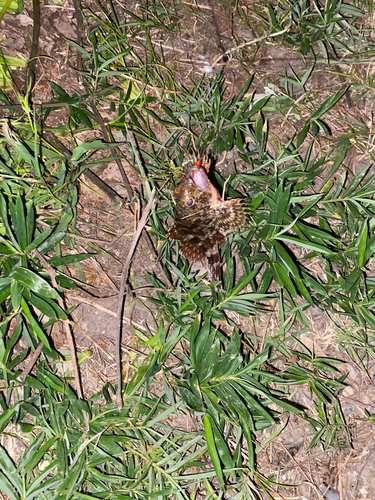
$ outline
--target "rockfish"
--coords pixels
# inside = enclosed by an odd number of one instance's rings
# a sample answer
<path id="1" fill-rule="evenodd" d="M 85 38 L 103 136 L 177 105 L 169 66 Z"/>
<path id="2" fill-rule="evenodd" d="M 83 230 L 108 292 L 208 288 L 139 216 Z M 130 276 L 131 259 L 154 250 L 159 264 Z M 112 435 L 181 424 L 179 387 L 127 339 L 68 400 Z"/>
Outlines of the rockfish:
<path id="1" fill-rule="evenodd" d="M 226 241 L 226 232 L 248 225 L 248 219 L 242 199 L 223 200 L 218 191 L 212 184 L 207 175 L 210 167 L 210 163 L 205 156 L 202 160 L 193 158 L 187 162 L 187 172 L 177 185 L 173 195 L 176 203 L 175 212 L 175 224 L 166 235 L 172 240 L 181 241 L 181 252 L 189 261 L 206 263 L 211 281 L 221 281 L 220 262 L 220 256 L 218 246 Z"/>

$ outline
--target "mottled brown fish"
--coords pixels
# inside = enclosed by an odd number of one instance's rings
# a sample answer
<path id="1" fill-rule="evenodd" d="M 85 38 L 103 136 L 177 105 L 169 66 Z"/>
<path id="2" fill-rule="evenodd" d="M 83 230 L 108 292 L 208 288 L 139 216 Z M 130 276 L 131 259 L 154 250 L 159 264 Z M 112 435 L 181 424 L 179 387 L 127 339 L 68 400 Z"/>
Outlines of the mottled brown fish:
<path id="1" fill-rule="evenodd" d="M 248 224 L 247 216 L 241 199 L 235 199 L 224 201 L 217 190 L 210 182 L 207 174 L 211 163 L 204 157 L 202 160 L 193 158 L 187 162 L 187 172 L 178 184 L 174 192 L 174 196 L 176 204 L 175 213 L 175 224 L 168 233 L 168 237 L 172 240 L 181 241 L 181 253 L 190 260 L 196 262 L 207 262 L 210 277 L 211 281 L 220 281 L 220 258 L 218 245 L 226 241 L 225 233 Z"/>

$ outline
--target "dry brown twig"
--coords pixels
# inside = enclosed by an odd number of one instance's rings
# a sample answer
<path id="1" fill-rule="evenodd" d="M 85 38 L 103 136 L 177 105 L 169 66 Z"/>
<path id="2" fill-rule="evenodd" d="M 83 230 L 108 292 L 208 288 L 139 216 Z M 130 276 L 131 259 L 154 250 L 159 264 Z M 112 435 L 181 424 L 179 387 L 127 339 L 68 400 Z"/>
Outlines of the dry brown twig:
<path id="1" fill-rule="evenodd" d="M 106 142 L 110 143 L 111 141 L 107 128 L 101 115 L 98 109 L 95 104 L 93 97 L 89 97 L 89 103 L 91 108 L 100 126 L 101 131 Z M 120 159 L 115 159 L 116 163 L 120 173 L 128 196 L 129 202 L 131 202 L 133 195 L 129 180 Z M 121 153 L 117 147 L 115 147 L 115 151 L 119 154 Z"/>
<path id="2" fill-rule="evenodd" d="M 133 239 L 133 241 L 126 260 L 122 274 L 119 296 L 118 300 L 117 317 L 116 350 L 116 362 L 118 386 L 117 391 L 117 405 L 120 410 L 123 407 L 122 398 L 122 375 L 121 356 L 122 322 L 122 318 L 124 303 L 124 298 L 128 277 L 129 270 L 131 261 L 143 229 L 148 219 L 155 197 L 155 187 L 151 193 L 149 200 L 144 210 Z"/>
<path id="3" fill-rule="evenodd" d="M 290 26 L 288 26 L 288 27 L 278 32 L 270 34 L 271 35 L 265 35 L 256 39 L 246 42 L 226 51 L 215 59 L 211 66 L 211 69 L 214 69 L 215 67 L 219 62 L 219 61 L 223 59 L 223 56 L 226 56 L 246 46 L 252 45 L 262 41 L 268 38 L 272 38 L 273 37 L 278 36 L 288 31 Z"/>
<path id="4" fill-rule="evenodd" d="M 38 358 L 42 351 L 44 345 L 41 341 L 28 362 L 23 370 L 21 374 L 18 378 L 21 382 L 24 382 L 26 378 L 32 370 Z"/>

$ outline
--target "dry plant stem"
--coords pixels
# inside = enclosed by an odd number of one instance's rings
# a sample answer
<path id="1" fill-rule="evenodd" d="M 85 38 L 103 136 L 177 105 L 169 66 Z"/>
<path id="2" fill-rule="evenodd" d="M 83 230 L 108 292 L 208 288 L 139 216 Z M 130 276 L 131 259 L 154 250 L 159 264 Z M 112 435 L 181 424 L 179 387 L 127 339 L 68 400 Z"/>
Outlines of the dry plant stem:
<path id="1" fill-rule="evenodd" d="M 122 397 L 122 375 L 121 356 L 122 324 L 122 318 L 124 302 L 124 297 L 131 260 L 144 227 L 145 226 L 153 204 L 155 196 L 155 187 L 151 193 L 149 200 L 144 210 L 141 218 L 125 263 L 121 278 L 120 290 L 118 300 L 117 316 L 116 349 L 116 358 L 117 380 L 118 384 L 117 393 L 117 405 L 120 410 L 123 406 Z"/>
<path id="2" fill-rule="evenodd" d="M 79 0 L 73 0 L 74 9 L 75 11 L 75 15 L 77 26 L 77 45 L 81 46 L 82 42 L 82 37 L 83 25 L 81 12 L 80 7 Z M 76 58 L 77 64 L 77 69 L 80 71 L 84 70 L 83 69 L 82 58 L 81 52 L 77 50 L 77 60 Z M 78 80 L 80 79 L 80 75 L 78 75 Z"/>
<path id="3" fill-rule="evenodd" d="M 158 256 L 156 252 L 151 238 L 145 229 L 142 234 L 142 236 L 148 247 L 157 265 L 160 272 L 164 275 L 165 279 L 170 287 L 173 288 L 173 286 L 165 272 L 162 265 L 158 258 Z M 137 139 L 135 135 L 132 131 L 129 131 L 133 144 L 137 145 Z"/>
<path id="4" fill-rule="evenodd" d="M 44 344 L 41 342 L 38 346 L 34 352 L 34 353 L 29 361 L 18 378 L 19 381 L 24 382 L 26 378 L 29 374 L 33 368 L 39 356 L 42 351 Z"/>
<path id="5" fill-rule="evenodd" d="M 111 142 L 111 140 L 108 131 L 101 115 L 95 104 L 93 96 L 89 100 L 90 106 L 99 124 L 104 138 L 106 142 Z M 117 159 L 115 160 L 119 170 L 128 196 L 129 202 L 132 200 L 133 194 L 131 188 L 130 183 L 123 166 L 122 165 L 121 160 Z M 115 150 L 118 154 L 122 154 L 121 153 L 116 146 Z"/>
<path id="6" fill-rule="evenodd" d="M 268 38 L 270 38 L 281 35 L 289 30 L 289 25 L 288 27 L 281 31 L 260 37 L 256 39 L 244 43 L 226 51 L 221 55 L 215 59 L 211 66 L 212 69 L 217 65 L 219 61 L 223 59 L 223 57 L 242 48 L 246 46 L 252 45 L 256 43 L 260 42 Z"/>
<path id="7" fill-rule="evenodd" d="M 69 348 L 71 355 L 75 379 L 76 380 L 77 392 L 80 399 L 83 400 L 83 393 L 79 369 L 76 354 L 75 346 L 69 320 L 68 319 L 62 320 L 66 334 L 68 340 Z M 56 291 L 59 290 L 54 269 L 52 267 L 44 257 L 36 248 L 33 252 L 39 259 L 42 262 L 51 278 L 52 284 Z M 84 418 L 87 432 L 89 430 L 89 426 L 88 417 L 85 411 L 83 411 Z M 59 306 L 65 311 L 65 306 L 63 300 L 59 298 L 58 302 Z"/>
<path id="8" fill-rule="evenodd" d="M 31 91 L 34 85 L 35 81 L 35 69 L 38 52 L 39 45 L 40 23 L 40 4 L 39 0 L 33 0 L 33 26 L 32 43 L 31 47 L 30 54 L 27 66 L 27 71 L 26 84 Z"/>

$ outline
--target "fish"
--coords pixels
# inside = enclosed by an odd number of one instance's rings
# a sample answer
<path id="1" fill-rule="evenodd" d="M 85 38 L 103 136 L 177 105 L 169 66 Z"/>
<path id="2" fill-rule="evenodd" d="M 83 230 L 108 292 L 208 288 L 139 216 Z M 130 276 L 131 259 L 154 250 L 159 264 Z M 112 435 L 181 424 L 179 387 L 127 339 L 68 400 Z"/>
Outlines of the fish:
<path id="1" fill-rule="evenodd" d="M 248 226 L 248 216 L 242 199 L 232 199 L 224 201 L 219 192 L 209 179 L 208 175 L 211 163 L 206 155 L 202 159 L 191 156 L 186 163 L 184 175 L 178 183 L 173 194 L 175 202 L 175 221 L 174 225 L 167 234 L 168 239 L 181 242 L 180 251 L 189 261 L 206 263 L 208 267 L 210 282 L 221 281 L 221 262 L 218 245 L 225 243 L 227 232 Z"/>

